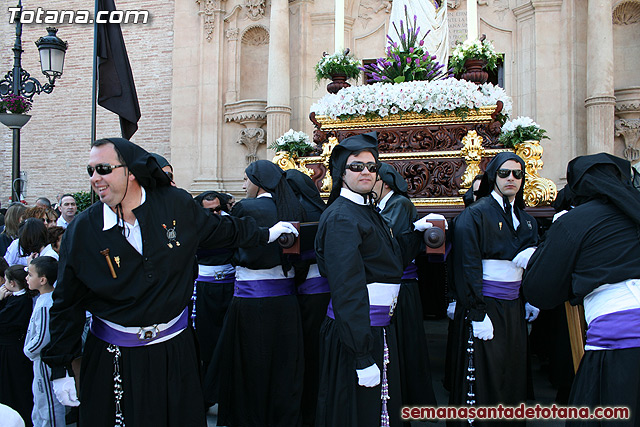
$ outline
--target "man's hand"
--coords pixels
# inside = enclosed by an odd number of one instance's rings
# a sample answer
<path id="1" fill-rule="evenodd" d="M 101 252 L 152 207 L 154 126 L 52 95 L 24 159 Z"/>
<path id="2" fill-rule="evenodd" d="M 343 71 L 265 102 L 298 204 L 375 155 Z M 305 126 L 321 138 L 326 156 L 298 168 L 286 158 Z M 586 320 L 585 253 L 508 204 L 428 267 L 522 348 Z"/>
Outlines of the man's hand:
<path id="1" fill-rule="evenodd" d="M 430 213 L 423 218 L 426 218 L 428 220 L 443 220 L 445 225 L 445 230 L 448 230 L 448 223 L 445 217 L 442 215 L 440 214 Z"/>
<path id="2" fill-rule="evenodd" d="M 366 387 L 374 387 L 380 384 L 380 370 L 376 364 L 374 364 L 364 369 L 356 370 L 358 378 L 358 385 Z"/>
<path id="3" fill-rule="evenodd" d="M 532 305 L 528 303 L 525 303 L 525 318 L 528 322 L 532 322 L 537 319 L 538 316 L 541 310 Z"/>
<path id="4" fill-rule="evenodd" d="M 474 337 L 487 341 L 493 339 L 494 335 L 494 329 L 491 321 L 488 315 L 485 313 L 485 318 L 481 321 L 472 321 L 473 333 Z"/>
<path id="5" fill-rule="evenodd" d="M 269 229 L 269 238 L 268 243 L 271 243 L 278 239 L 281 235 L 287 233 L 291 233 L 298 237 L 298 230 L 291 224 L 287 222 L 283 222 L 281 221 L 276 224 Z"/>
<path id="6" fill-rule="evenodd" d="M 537 248 L 533 247 L 532 247 L 525 249 L 516 255 L 512 261 L 518 267 L 522 268 L 526 268 L 529 261 L 529 260 Z"/>
<path id="7" fill-rule="evenodd" d="M 63 378 L 59 378 L 52 381 L 54 393 L 57 398 L 63 405 L 68 406 L 79 406 L 80 402 L 77 396 L 74 378 L 70 377 L 68 375 Z"/>
<path id="8" fill-rule="evenodd" d="M 447 312 L 447 317 L 453 320 L 454 318 L 456 306 L 456 301 L 455 301 L 448 303 Z"/>
<path id="9" fill-rule="evenodd" d="M 426 216 L 418 220 L 413 223 L 415 232 L 416 231 L 423 232 L 429 228 L 433 227 L 433 224 L 427 221 L 427 217 Z"/>

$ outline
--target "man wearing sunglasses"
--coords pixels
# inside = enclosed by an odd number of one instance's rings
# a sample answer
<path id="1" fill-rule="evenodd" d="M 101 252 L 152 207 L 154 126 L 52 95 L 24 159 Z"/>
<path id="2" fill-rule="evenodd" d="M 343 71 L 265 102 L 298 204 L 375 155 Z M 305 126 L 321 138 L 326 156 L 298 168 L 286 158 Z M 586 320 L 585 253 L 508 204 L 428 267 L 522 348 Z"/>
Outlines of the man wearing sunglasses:
<path id="1" fill-rule="evenodd" d="M 462 212 L 455 221 L 454 245 L 454 275 L 457 300 L 454 323 L 461 325 L 460 342 L 455 363 L 450 404 L 488 406 L 499 404 L 516 405 L 527 400 L 527 321 L 533 321 L 540 310 L 524 302 L 520 289 L 523 270 L 538 241 L 537 222 L 525 212 L 523 195 L 525 165 L 523 159 L 511 152 L 503 152 L 495 156 L 487 166 L 477 193 L 478 200 Z M 467 371 L 470 365 L 475 368 L 474 374 Z"/>
<path id="2" fill-rule="evenodd" d="M 382 418 L 393 426 L 400 426 L 401 396 L 397 341 L 394 329 L 389 326 L 393 315 L 404 267 L 416 256 L 423 234 L 411 231 L 400 236 L 395 236 L 380 214 L 375 210 L 373 189 L 379 165 L 376 132 L 348 137 L 332 150 L 330 162 L 330 170 L 333 186 L 329 199 L 329 205 L 320 218 L 315 244 L 319 270 L 328 280 L 331 292 L 331 301 L 320 331 L 320 380 L 316 421 L 316 427 L 380 426 Z M 422 232 L 429 226 L 424 219 L 413 224 Z"/>
<path id="3" fill-rule="evenodd" d="M 197 247 L 211 248 L 267 245 L 284 232 L 295 231 L 291 224 L 277 224 L 269 229 L 257 226 L 255 220 L 210 215 L 197 205 L 186 191 L 170 186 L 169 179 L 152 156 L 142 148 L 122 138 L 101 139 L 92 144 L 87 169 L 92 186 L 100 201 L 81 213 L 68 227 L 61 244 L 58 285 L 54 293 L 50 319 L 51 341 L 43 351 L 43 359 L 52 369 L 53 386 L 58 399 L 67 406 L 80 406 L 80 424 L 102 426 L 124 425 L 207 426 L 193 335 L 188 326 L 188 303 L 191 297 L 196 270 L 195 257 Z M 72 375 L 71 362 L 81 355 L 85 310 L 93 314 L 91 327 L 84 346 L 78 397 Z"/>

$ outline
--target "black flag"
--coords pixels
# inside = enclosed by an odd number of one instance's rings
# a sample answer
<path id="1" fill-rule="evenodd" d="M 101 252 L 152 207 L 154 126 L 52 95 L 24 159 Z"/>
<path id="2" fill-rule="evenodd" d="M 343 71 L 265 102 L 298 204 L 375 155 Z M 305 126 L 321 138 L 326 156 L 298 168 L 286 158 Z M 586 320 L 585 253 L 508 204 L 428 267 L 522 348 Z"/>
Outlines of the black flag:
<path id="1" fill-rule="evenodd" d="M 97 32 L 98 80 L 98 104 L 104 108 L 120 116 L 121 133 L 123 138 L 128 139 L 137 131 L 138 127 L 137 123 L 141 116 L 139 105 L 132 72 L 128 58 L 121 29 L 119 24 L 97 23 Z M 98 11 L 116 11 L 114 0 L 98 0 Z"/>

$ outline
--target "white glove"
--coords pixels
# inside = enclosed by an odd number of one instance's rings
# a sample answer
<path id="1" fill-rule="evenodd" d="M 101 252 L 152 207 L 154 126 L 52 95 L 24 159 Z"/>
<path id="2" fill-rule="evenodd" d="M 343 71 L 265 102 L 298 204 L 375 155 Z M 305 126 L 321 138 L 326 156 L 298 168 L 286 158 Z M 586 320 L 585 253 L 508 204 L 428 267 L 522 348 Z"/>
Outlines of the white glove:
<path id="1" fill-rule="evenodd" d="M 472 321 L 473 333 L 474 337 L 484 340 L 489 340 L 493 339 L 494 335 L 494 329 L 491 321 L 487 314 L 485 314 L 485 318 L 481 321 Z"/>
<path id="2" fill-rule="evenodd" d="M 522 268 L 526 268 L 529 261 L 529 260 L 537 248 L 535 247 L 531 247 L 526 249 L 525 249 L 516 255 L 512 261 L 518 267 Z"/>
<path id="3" fill-rule="evenodd" d="M 445 225 L 445 230 L 448 230 L 448 223 L 446 219 L 443 215 L 439 214 L 431 213 L 423 217 L 426 218 L 428 220 L 443 220 Z"/>
<path id="4" fill-rule="evenodd" d="M 358 385 L 366 387 L 374 387 L 380 384 L 380 370 L 376 364 L 374 364 L 364 369 L 356 370 L 358 378 Z"/>
<path id="5" fill-rule="evenodd" d="M 54 393 L 57 398 L 63 405 L 67 406 L 71 406 L 75 407 L 80 405 L 80 401 L 78 399 L 76 391 L 75 380 L 67 375 L 63 378 L 59 378 L 52 381 Z"/>
<path id="6" fill-rule="evenodd" d="M 423 232 L 429 228 L 433 227 L 433 224 L 427 221 L 427 217 L 426 216 L 418 220 L 413 223 L 414 227 L 414 230 L 421 232 Z"/>
<path id="7" fill-rule="evenodd" d="M 268 243 L 271 243 L 278 239 L 282 234 L 289 233 L 293 233 L 296 237 L 299 234 L 297 229 L 290 223 L 281 221 L 276 224 L 269 229 L 269 238 Z"/>
<path id="8" fill-rule="evenodd" d="M 532 322 L 537 319 L 538 316 L 541 310 L 532 305 L 528 303 L 525 303 L 525 318 L 528 322 Z"/>
<path id="9" fill-rule="evenodd" d="M 554 222 L 563 215 L 567 213 L 568 212 L 567 210 L 563 210 L 561 211 L 556 213 L 553 217 L 552 222 Z"/>
<path id="10" fill-rule="evenodd" d="M 452 321 L 454 318 L 455 311 L 456 305 L 456 301 L 450 302 L 447 308 L 447 317 L 451 319 Z"/>

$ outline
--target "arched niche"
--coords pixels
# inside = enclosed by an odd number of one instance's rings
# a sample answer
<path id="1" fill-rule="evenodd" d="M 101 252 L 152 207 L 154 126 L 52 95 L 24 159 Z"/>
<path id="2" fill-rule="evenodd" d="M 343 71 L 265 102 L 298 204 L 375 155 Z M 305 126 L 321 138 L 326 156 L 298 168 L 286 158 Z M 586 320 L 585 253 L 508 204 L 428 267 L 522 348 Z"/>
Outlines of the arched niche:
<path id="1" fill-rule="evenodd" d="M 241 37 L 240 70 L 240 99 L 267 99 L 267 94 L 268 47 L 269 41 L 269 34 L 266 28 L 260 25 L 255 25 L 246 29 L 243 33 Z"/>

